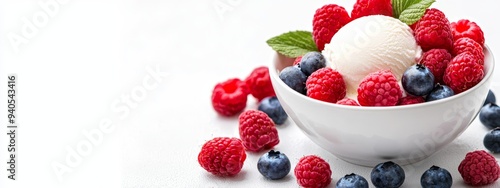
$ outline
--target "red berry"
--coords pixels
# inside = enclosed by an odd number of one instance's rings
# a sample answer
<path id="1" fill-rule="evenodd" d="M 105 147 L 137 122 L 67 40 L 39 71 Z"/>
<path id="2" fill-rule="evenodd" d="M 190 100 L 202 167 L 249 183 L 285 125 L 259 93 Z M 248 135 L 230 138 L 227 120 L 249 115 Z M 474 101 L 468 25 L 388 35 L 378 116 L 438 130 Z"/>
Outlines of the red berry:
<path id="1" fill-rule="evenodd" d="M 355 4 L 351 13 L 351 16 L 352 20 L 365 16 L 374 15 L 383 15 L 391 17 L 393 16 L 393 11 L 392 7 L 391 0 L 357 0 Z"/>
<path id="2" fill-rule="evenodd" d="M 419 96 L 413 96 L 409 95 L 405 97 L 402 97 L 398 103 L 398 105 L 405 105 L 416 104 L 425 102 L 425 99 L 423 97 Z"/>
<path id="3" fill-rule="evenodd" d="M 453 51 L 454 55 L 457 55 L 463 53 L 468 52 L 476 56 L 479 60 L 479 64 L 483 65 L 484 63 L 484 54 L 482 46 L 478 43 L 470 38 L 464 37 L 465 38 L 460 38 L 455 41 Z"/>
<path id="4" fill-rule="evenodd" d="M 417 42 L 421 47 L 425 51 L 436 48 L 446 49 L 450 52 L 452 51 L 453 39 L 449 22 L 444 13 L 437 9 L 431 8 L 432 9 L 427 9 L 423 17 L 416 23 L 414 35 Z"/>
<path id="5" fill-rule="evenodd" d="M 245 83 L 236 77 L 220 83 L 216 84 L 213 90 L 211 99 L 213 108 L 215 109 L 215 111 L 224 116 L 231 116 L 235 115 L 243 110 L 246 106 L 247 102 L 248 90 Z"/>
<path id="6" fill-rule="evenodd" d="M 319 51 L 323 51 L 325 44 L 329 43 L 332 37 L 336 34 L 338 30 L 351 21 L 351 19 L 348 14 L 346 10 L 341 6 L 334 4 L 328 4 L 316 10 L 313 20 L 313 37 Z"/>
<path id="7" fill-rule="evenodd" d="M 471 152 L 466 154 L 465 159 L 459 164 L 458 170 L 462 177 L 465 183 L 474 186 L 481 186 L 490 184 L 494 182 L 499 178 L 500 172 L 500 168 L 495 158 L 495 157 L 483 150 L 479 150 Z"/>
<path id="8" fill-rule="evenodd" d="M 276 95 L 270 79 L 268 67 L 264 66 L 262 66 L 254 69 L 251 73 L 245 80 L 246 84 L 249 89 L 250 94 L 255 97 L 258 101 L 260 101 L 264 98 Z"/>
<path id="9" fill-rule="evenodd" d="M 277 130 L 274 123 L 270 117 L 265 113 L 261 111 L 255 110 L 248 110 L 239 115 L 239 134 L 244 146 L 248 151 L 252 151 L 256 152 L 272 148 L 279 143 L 279 139 L 278 135 Z"/>
<path id="10" fill-rule="evenodd" d="M 314 155 L 308 155 L 310 156 L 305 156 L 300 159 L 294 170 L 294 173 L 297 179 L 298 184 L 303 187 L 318 188 L 327 187 L 331 182 L 331 178 L 332 172 L 329 165 L 326 161 L 319 157 Z"/>
<path id="11" fill-rule="evenodd" d="M 451 23 L 451 27 L 454 40 L 456 40 L 460 38 L 467 37 L 472 39 L 478 43 L 482 46 L 484 46 L 485 38 L 484 39 L 484 34 L 481 28 L 474 22 L 472 22 L 466 19 L 461 19 L 460 21 L 454 22 Z"/>
<path id="12" fill-rule="evenodd" d="M 300 56 L 296 58 L 295 59 L 293 63 L 294 66 L 300 63 L 301 60 L 303 56 Z"/>
<path id="13" fill-rule="evenodd" d="M 395 106 L 399 100 L 402 96 L 402 92 L 397 80 L 390 70 L 384 70 L 371 73 L 364 78 L 361 82 L 357 90 L 358 94 L 357 100 L 361 106 Z"/>
<path id="14" fill-rule="evenodd" d="M 423 56 L 420 62 L 422 64 L 428 68 L 431 71 L 435 78 L 435 83 L 443 83 L 443 76 L 446 68 L 448 64 L 451 60 L 452 56 L 447 50 L 443 49 L 431 49 L 423 54 Z"/>
<path id="15" fill-rule="evenodd" d="M 334 103 L 341 99 L 345 97 L 346 93 L 346 86 L 341 74 L 335 70 L 329 67 L 325 67 L 317 70 L 310 75 L 306 81 L 307 95 L 312 98 L 317 99 L 322 101 Z"/>
<path id="16" fill-rule="evenodd" d="M 236 138 L 221 137 L 217 137 L 208 141 L 203 145 L 201 150 L 198 156 L 198 161 L 202 168 L 215 175 L 220 176 L 232 176 L 238 174 L 241 170 L 243 166 L 244 162 L 246 158 L 246 154 L 243 146 L 241 140 Z"/>
<path id="17" fill-rule="evenodd" d="M 444 83 L 447 85 L 457 94 L 467 90 L 471 88 L 480 82 L 484 76 L 483 66 L 478 63 L 479 59 L 475 56 L 467 52 L 458 55 L 452 59 L 445 71 L 443 78 Z"/>
<path id="18" fill-rule="evenodd" d="M 342 99 L 336 102 L 338 103 L 335 104 L 339 104 L 353 106 L 361 106 L 354 100 L 349 98 L 346 98 Z"/>

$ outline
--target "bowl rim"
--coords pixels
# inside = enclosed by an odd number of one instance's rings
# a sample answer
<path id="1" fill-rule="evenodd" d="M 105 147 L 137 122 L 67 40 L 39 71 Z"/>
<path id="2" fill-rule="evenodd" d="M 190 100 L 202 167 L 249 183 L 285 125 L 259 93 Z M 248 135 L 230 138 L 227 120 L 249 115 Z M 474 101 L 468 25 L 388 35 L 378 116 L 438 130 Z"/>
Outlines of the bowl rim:
<path id="1" fill-rule="evenodd" d="M 329 107 L 342 108 L 353 110 L 364 110 L 371 111 L 369 110 L 381 111 L 385 110 L 388 111 L 405 109 L 418 108 L 434 105 L 441 103 L 445 103 L 452 100 L 462 97 L 472 92 L 486 83 L 492 77 L 495 67 L 495 60 L 492 52 L 487 44 L 484 44 L 483 48 L 485 53 L 485 63 L 487 62 L 486 60 L 491 59 L 488 70 L 480 82 L 473 87 L 465 91 L 443 99 L 427 102 L 417 104 L 396 106 L 354 106 L 337 104 L 328 102 L 322 101 L 308 97 L 304 95 L 300 94 L 289 87 L 283 82 L 279 78 L 277 69 L 275 63 L 277 60 L 278 52 L 274 51 L 272 60 L 269 68 L 270 76 L 278 81 L 277 84 L 279 84 L 286 89 L 285 90 L 302 99 L 320 105 L 325 105 Z"/>

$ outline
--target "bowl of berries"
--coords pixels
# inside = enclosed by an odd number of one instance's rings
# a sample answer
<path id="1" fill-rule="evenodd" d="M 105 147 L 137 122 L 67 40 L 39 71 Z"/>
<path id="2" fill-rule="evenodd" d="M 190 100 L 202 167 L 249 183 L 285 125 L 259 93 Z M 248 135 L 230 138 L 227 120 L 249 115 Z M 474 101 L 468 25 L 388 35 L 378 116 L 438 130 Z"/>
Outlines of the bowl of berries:
<path id="1" fill-rule="evenodd" d="M 291 31 L 272 38 L 266 42 L 273 48 L 273 58 L 269 66 L 269 74 L 278 99 L 286 112 L 305 135 L 318 145 L 339 158 L 358 165 L 371 166 L 390 160 L 402 165 L 413 163 L 427 158 L 450 143 L 466 130 L 477 115 L 483 104 L 488 93 L 494 68 L 494 59 L 491 51 L 485 43 L 483 31 L 475 22 L 466 19 L 450 22 L 442 11 L 430 7 L 433 1 L 418 1 L 413 5 L 393 5 L 386 8 L 382 6 L 368 11 L 354 9 L 350 16 L 343 7 L 333 4 L 325 5 L 317 9 L 314 15 L 312 32 L 304 31 Z"/>

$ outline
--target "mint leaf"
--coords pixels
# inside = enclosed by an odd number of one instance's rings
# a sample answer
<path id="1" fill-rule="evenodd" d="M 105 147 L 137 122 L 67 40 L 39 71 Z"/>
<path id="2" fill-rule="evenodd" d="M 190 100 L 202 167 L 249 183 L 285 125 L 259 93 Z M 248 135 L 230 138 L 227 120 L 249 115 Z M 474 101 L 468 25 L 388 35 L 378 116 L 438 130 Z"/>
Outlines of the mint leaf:
<path id="1" fill-rule="evenodd" d="M 266 41 L 266 42 L 271 48 L 279 53 L 289 57 L 293 58 L 304 55 L 308 52 L 314 51 L 318 51 L 317 47 L 313 39 L 311 32 L 307 31 L 291 31 L 272 38 Z"/>
<path id="2" fill-rule="evenodd" d="M 399 18 L 400 14 L 406 9 L 410 6 L 417 3 L 421 1 L 422 0 L 391 0 L 391 2 L 393 9 L 393 17 L 395 18 Z"/>
<path id="3" fill-rule="evenodd" d="M 417 3 L 412 5 L 407 8 L 400 14 L 399 19 L 400 20 L 408 25 L 411 25 L 421 19 L 421 18 L 424 14 L 427 8 L 428 8 L 436 1 L 434 0 L 421 0 L 421 1 Z"/>

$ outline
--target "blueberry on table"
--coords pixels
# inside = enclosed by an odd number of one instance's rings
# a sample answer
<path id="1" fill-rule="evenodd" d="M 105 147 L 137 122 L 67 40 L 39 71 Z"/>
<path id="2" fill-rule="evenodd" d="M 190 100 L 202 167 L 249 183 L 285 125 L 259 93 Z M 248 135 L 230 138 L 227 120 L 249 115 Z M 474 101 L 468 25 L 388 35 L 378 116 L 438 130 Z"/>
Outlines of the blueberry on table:
<path id="1" fill-rule="evenodd" d="M 483 105 L 483 106 L 489 103 L 496 103 L 496 98 L 494 94 L 490 89 L 487 95 L 487 97 Z"/>
<path id="2" fill-rule="evenodd" d="M 451 187 L 453 182 L 452 177 L 448 170 L 441 168 L 437 166 L 432 166 L 432 167 L 425 171 L 422 175 L 420 180 L 422 188 L 449 188 Z"/>
<path id="3" fill-rule="evenodd" d="M 397 164 L 391 161 L 381 163 L 377 165 L 372 169 L 371 174 L 371 181 L 374 186 L 378 188 L 396 188 L 400 187 L 403 183 L 405 179 L 405 173 L 403 169 Z"/>
<path id="4" fill-rule="evenodd" d="M 487 127 L 491 129 L 498 127 L 500 127 L 500 107 L 498 106 L 494 103 L 489 103 L 487 104 L 481 108 L 479 115 L 479 118 L 482 124 Z"/>
<path id="5" fill-rule="evenodd" d="M 288 116 L 282 107 L 280 102 L 276 96 L 272 96 L 274 97 L 267 97 L 263 99 L 260 103 L 258 107 L 258 110 L 262 111 L 268 115 L 273 121 L 276 125 L 280 125 L 284 123 L 288 117 Z"/>
<path id="6" fill-rule="evenodd" d="M 294 90 L 304 95 L 306 94 L 306 84 L 307 76 L 296 66 L 290 66 L 285 68 L 280 72 L 279 77 L 284 83 Z"/>
<path id="7" fill-rule="evenodd" d="M 290 161 L 286 155 L 285 154 L 278 151 L 276 151 L 272 150 L 260 157 L 257 164 L 258 170 L 263 176 L 269 179 L 274 180 L 280 179 L 284 177 L 289 173 L 291 169 L 291 165 Z"/>
<path id="8" fill-rule="evenodd" d="M 483 143 L 486 148 L 487 149 L 492 152 L 495 153 L 500 153 L 500 128 L 495 128 L 486 134 L 483 140 Z"/>
<path id="9" fill-rule="evenodd" d="M 309 52 L 304 55 L 299 63 L 299 66 L 302 72 L 307 76 L 311 75 L 311 74 L 317 70 L 325 67 L 326 65 L 326 61 L 323 55 L 319 52 Z"/>
<path id="10" fill-rule="evenodd" d="M 346 175 L 340 179 L 339 180 L 336 184 L 336 188 L 368 188 L 369 186 L 369 185 L 366 179 L 363 177 L 357 174 L 353 173 Z"/>
<path id="11" fill-rule="evenodd" d="M 403 74 L 401 81 L 403 87 L 405 91 L 414 96 L 422 96 L 426 95 L 432 91 L 434 87 L 434 81 L 435 79 L 433 74 L 432 73 L 425 65 L 421 64 L 417 64 L 408 68 Z"/>
<path id="12" fill-rule="evenodd" d="M 426 100 L 427 102 L 441 99 L 453 96 L 454 95 L 454 91 L 449 87 L 445 85 L 437 84 L 431 92 L 426 96 Z"/>

